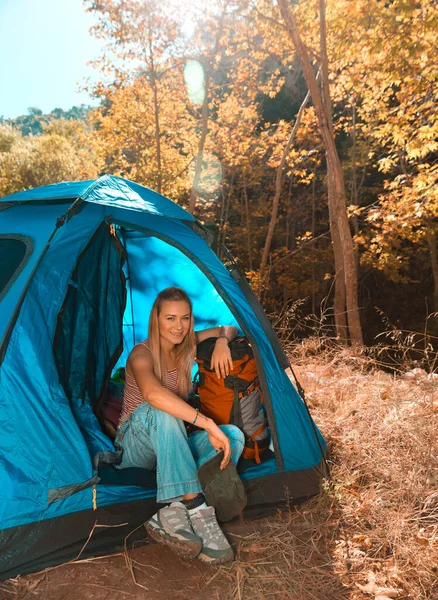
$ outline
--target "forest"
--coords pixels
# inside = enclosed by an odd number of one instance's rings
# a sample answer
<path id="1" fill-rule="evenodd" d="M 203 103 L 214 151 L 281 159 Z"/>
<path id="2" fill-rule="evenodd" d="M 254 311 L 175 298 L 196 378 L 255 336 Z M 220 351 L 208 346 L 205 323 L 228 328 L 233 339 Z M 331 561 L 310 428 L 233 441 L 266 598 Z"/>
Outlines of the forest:
<path id="1" fill-rule="evenodd" d="M 0 195 L 63 180 L 91 179 L 103 173 L 115 174 L 142 183 L 186 207 L 215 232 L 219 243 L 229 250 L 281 332 L 301 338 L 317 330 L 342 341 L 415 348 L 425 351 L 438 331 L 434 314 L 438 307 L 437 209 L 438 91 L 435 58 L 438 18 L 433 2 L 357 0 L 342 1 L 308 0 L 289 6 L 287 2 L 221 0 L 205 6 L 173 2 L 97 0 L 85 3 L 97 19 L 93 34 L 105 42 L 105 52 L 94 60 L 97 79 L 82 84 L 98 102 L 98 108 L 75 107 L 69 111 L 58 109 L 47 115 L 32 107 L 27 115 L 0 123 Z"/>
<path id="2" fill-rule="evenodd" d="M 0 596 L 28 599 L 39 594 L 48 600 L 98 598 L 187 598 L 330 600 L 430 600 L 437 597 L 438 500 L 436 420 L 436 396 L 438 372 L 438 90 L 437 47 L 438 15 L 436 0 L 213 0 L 207 2 L 172 0 L 85 0 L 84 6 L 96 19 L 91 33 L 103 42 L 104 52 L 92 60 L 96 77 L 80 84 L 94 102 L 45 114 L 35 107 L 15 119 L 0 118 L 0 196 L 55 182 L 93 179 L 107 172 L 145 185 L 183 206 L 215 235 L 217 252 L 227 265 L 232 261 L 248 280 L 274 326 L 306 394 L 309 409 L 327 441 L 331 477 L 324 480 L 320 495 L 299 506 L 292 504 L 265 521 L 230 524 L 226 531 L 237 556 L 233 566 L 218 568 L 175 562 L 166 570 L 166 556 L 149 546 L 89 560 L 79 560 L 0 584 Z"/>

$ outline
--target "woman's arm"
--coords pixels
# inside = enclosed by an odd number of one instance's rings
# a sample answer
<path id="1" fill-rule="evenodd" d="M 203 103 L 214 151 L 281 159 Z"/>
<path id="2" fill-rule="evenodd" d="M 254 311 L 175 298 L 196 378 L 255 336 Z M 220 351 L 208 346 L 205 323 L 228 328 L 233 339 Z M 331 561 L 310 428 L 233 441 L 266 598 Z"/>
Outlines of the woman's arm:
<path id="1" fill-rule="evenodd" d="M 227 339 L 228 343 L 232 341 L 237 337 L 238 333 L 237 327 L 233 326 L 220 326 L 199 331 L 195 332 L 196 340 L 197 344 L 211 337 L 222 338 L 222 337 Z"/>
<path id="2" fill-rule="evenodd" d="M 215 371 L 218 378 L 225 378 L 233 368 L 233 364 L 228 344 L 236 338 L 239 330 L 234 326 L 222 326 L 206 329 L 195 333 L 196 339 L 196 343 L 199 343 L 206 339 L 213 337 L 217 338 L 215 347 L 211 359 L 211 366 Z"/>
<path id="3" fill-rule="evenodd" d="M 230 443 L 229 439 L 215 423 L 213 420 L 198 412 L 186 402 L 167 389 L 159 382 L 154 373 L 153 368 L 153 359 L 148 350 L 142 348 L 138 348 L 133 350 L 129 358 L 127 366 L 128 373 L 133 375 L 140 391 L 144 399 L 152 406 L 188 423 L 192 423 L 195 421 L 196 426 L 207 431 L 210 441 L 215 449 L 224 451 L 224 457 L 221 464 L 222 469 L 226 467 L 230 459 L 231 455 Z"/>

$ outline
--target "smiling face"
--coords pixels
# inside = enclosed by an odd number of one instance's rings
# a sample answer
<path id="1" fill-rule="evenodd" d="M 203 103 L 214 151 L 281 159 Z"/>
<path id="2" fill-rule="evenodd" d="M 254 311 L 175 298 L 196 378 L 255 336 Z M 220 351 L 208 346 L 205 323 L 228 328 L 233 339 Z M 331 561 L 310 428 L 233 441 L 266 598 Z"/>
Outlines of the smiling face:
<path id="1" fill-rule="evenodd" d="M 182 300 L 176 301 L 166 300 L 162 302 L 158 316 L 158 322 L 161 347 L 171 349 L 176 345 L 182 342 L 190 329 L 191 315 L 190 307 L 188 303 Z"/>

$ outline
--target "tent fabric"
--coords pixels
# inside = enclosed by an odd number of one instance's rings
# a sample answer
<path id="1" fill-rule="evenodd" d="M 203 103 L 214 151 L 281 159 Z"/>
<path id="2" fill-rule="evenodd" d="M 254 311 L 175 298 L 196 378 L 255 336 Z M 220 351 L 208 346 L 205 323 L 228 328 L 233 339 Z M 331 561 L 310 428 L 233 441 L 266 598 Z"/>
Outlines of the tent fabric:
<path id="1" fill-rule="evenodd" d="M 47 510 L 48 489 L 89 480 L 93 474 L 87 447 L 74 418 L 67 398 L 59 380 L 52 349 L 57 320 L 78 256 L 94 233 L 103 216 L 97 215 L 97 221 L 73 219 L 57 230 L 51 245 L 43 255 L 36 274 L 31 281 L 8 345 L 0 371 L 1 411 L 0 422 L 4 434 L 0 439 L 0 454 L 3 463 L 0 472 L 0 522 L 6 527 L 39 519 Z M 60 238 L 64 238 L 63 243 L 58 243 Z"/>
<path id="2" fill-rule="evenodd" d="M 105 175 L 97 180 L 90 180 L 82 182 L 63 182 L 20 192 L 1 198 L 0 203 L 25 202 L 59 201 L 79 198 L 88 202 L 109 206 L 126 208 L 130 210 L 145 212 L 190 221 L 196 221 L 193 216 L 175 203 L 154 191 L 141 185 L 119 177 L 110 175 Z"/>
<path id="3" fill-rule="evenodd" d="M 65 214 L 66 210 L 65 206 L 54 205 L 56 206 L 40 206 L 29 220 L 29 210 L 24 206 L 16 206 L 1 213 L 0 222 L 0 235 L 13 234 L 27 237 L 33 240 L 33 248 L 25 265 L 1 301 L 0 334 L 0 342 L 2 341 L 4 334 L 21 296 L 36 265 L 43 253 L 47 243 L 56 228 L 57 219 Z"/>
<path id="4" fill-rule="evenodd" d="M 317 493 L 325 442 L 311 422 L 307 410 L 287 376 L 275 350 L 276 337 L 266 334 L 267 322 L 261 322 L 248 300 L 248 289 L 244 290 L 202 237 L 190 225 L 186 211 L 156 193 L 122 179 L 107 176 L 94 182 L 83 182 L 82 198 L 73 212 L 64 203 L 69 185 L 50 186 L 50 203 L 26 201 L 48 199 L 45 188 L 23 193 L 20 197 L 26 204 L 10 204 L 1 214 L 0 234 L 13 233 L 31 236 L 35 247 L 26 265 L 1 302 L 0 331 L 11 333 L 3 339 L 3 361 L 0 368 L 0 543 L 14 538 L 14 532 L 31 525 L 39 535 L 46 530 L 38 524 L 93 510 L 144 501 L 152 507 L 156 492 L 152 486 L 97 484 L 96 455 L 115 452 L 112 442 L 102 431 L 93 410 L 103 384 L 123 347 L 118 363 L 123 365 L 132 346 L 146 336 L 149 310 L 157 292 L 171 284 L 184 287 L 193 300 L 196 329 L 221 324 L 236 324 L 253 345 L 271 430 L 275 457 L 242 473 L 249 500 L 248 509 L 284 499 L 283 486 L 288 485 L 294 497 Z M 19 554 L 9 555 L 7 568 L 20 572 Z M 95 381 L 88 381 L 87 359 L 92 362 Z M 37 551 L 37 538 L 26 541 Z M 122 253 L 127 255 L 121 275 Z M 33 554 L 23 546 L 23 555 Z M 127 305 L 122 316 L 125 292 Z"/>
<path id="5" fill-rule="evenodd" d="M 3 579 L 40 570 L 50 566 L 69 561 L 81 552 L 81 558 L 114 552 L 123 552 L 126 548 L 131 549 L 146 541 L 141 524 L 158 509 L 154 496 L 146 499 L 108 505 L 81 511 L 68 513 L 62 516 L 0 531 L 0 542 L 6 550 L 0 558 L 0 578 Z M 243 513 L 244 518 L 260 518 L 276 513 L 279 504 L 290 506 L 294 498 L 298 498 L 319 492 L 318 480 L 322 475 L 322 469 L 317 478 L 311 478 L 307 472 L 298 472 L 273 475 L 244 480 L 244 484 L 248 499 L 248 503 Z M 96 522 L 102 525 L 113 525 L 95 529 L 89 540 L 89 534 Z M 30 537 L 34 540 L 33 546 L 26 543 Z"/>
<path id="6" fill-rule="evenodd" d="M 150 189 L 119 177 L 111 176 L 105 176 L 96 181 L 94 185 L 86 190 L 82 197 L 86 201 L 104 205 L 129 209 L 131 211 L 139 211 L 169 217 L 175 219 L 180 219 L 190 221 L 195 221 L 194 217 L 178 205 Z"/>
<path id="7" fill-rule="evenodd" d="M 126 250 L 127 258 L 125 272 L 127 280 L 127 306 L 125 313 L 123 328 L 124 336 L 124 351 L 120 358 L 117 367 L 125 365 L 131 347 L 147 338 L 150 311 L 157 294 L 163 289 L 172 285 L 186 289 L 190 296 L 193 306 L 195 330 L 218 326 L 225 323 L 239 327 L 238 323 L 205 274 L 181 251 L 157 238 L 137 231 L 129 231 L 123 234 L 122 240 Z M 147 269 L 143 268 L 145 260 L 147 256 Z M 167 266 L 163 272 L 163 260 Z"/>
<path id="8" fill-rule="evenodd" d="M 88 181 L 70 182 L 65 182 L 47 185 L 15 193 L 0 199 L 0 203 L 21 202 L 28 202 L 46 200 L 55 200 L 53 201 L 70 200 L 81 197 L 84 193 L 96 180 L 86 180 Z"/>
<path id="9" fill-rule="evenodd" d="M 102 450 L 102 435 L 92 410 L 97 410 L 99 402 L 106 388 L 111 372 L 121 351 L 120 331 L 125 305 L 125 292 L 122 265 L 124 258 L 124 252 L 117 238 L 111 234 L 107 224 L 103 223 L 96 232 L 80 259 L 69 283 L 66 297 L 58 318 L 54 341 L 54 353 L 60 381 L 69 400 L 77 422 L 80 427 L 92 457 Z"/>
<path id="10" fill-rule="evenodd" d="M 184 249 L 191 260 L 210 277 L 215 284 L 217 291 L 239 323 L 243 331 L 253 344 L 256 357 L 259 353 L 258 366 L 262 365 L 268 384 L 269 395 L 275 394 L 278 398 L 295 398 L 285 407 L 283 402 L 275 402 L 271 416 L 268 404 L 268 420 L 277 425 L 280 444 L 275 448 L 277 456 L 282 456 L 286 447 L 288 451 L 284 468 L 296 470 L 309 468 L 320 461 L 321 452 L 313 431 L 309 431 L 309 419 L 304 404 L 287 376 L 279 365 L 271 345 L 238 284 L 203 239 L 183 223 L 168 220 L 150 215 L 141 214 L 135 217 L 136 224 L 141 230 L 160 237 L 164 241 L 175 244 L 179 249 Z M 134 225 L 125 219 L 133 216 L 116 209 L 111 215 L 115 223 L 131 227 Z M 296 425 L 293 431 L 289 428 L 288 421 L 292 415 L 293 411 L 293 421 Z M 306 449 L 297 453 L 298 447 Z M 284 436 L 284 443 L 280 440 Z"/>
<path id="11" fill-rule="evenodd" d="M 30 255 L 33 251 L 33 242 L 30 237 L 14 234 L 8 234 L 4 236 L 0 234 L 0 299 L 5 296 L 8 290 L 12 285 L 25 265 Z"/>

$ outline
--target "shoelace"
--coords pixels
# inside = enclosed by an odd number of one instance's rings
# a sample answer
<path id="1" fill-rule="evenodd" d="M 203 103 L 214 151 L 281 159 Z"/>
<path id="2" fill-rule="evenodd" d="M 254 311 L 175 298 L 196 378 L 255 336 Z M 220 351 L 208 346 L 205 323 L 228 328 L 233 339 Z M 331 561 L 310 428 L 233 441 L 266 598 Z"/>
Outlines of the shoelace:
<path id="1" fill-rule="evenodd" d="M 192 525 L 188 514 L 185 510 L 178 507 L 177 509 L 176 507 L 173 509 L 175 513 L 175 517 L 171 520 L 178 521 L 179 521 L 186 530 L 193 531 Z"/>
<path id="2" fill-rule="evenodd" d="M 207 533 L 214 540 L 215 538 L 218 539 L 221 537 L 219 528 L 213 515 L 207 517 L 203 517 L 199 515 L 198 519 L 199 518 L 203 519 Z"/>
<path id="3" fill-rule="evenodd" d="M 182 520 L 184 523 L 184 525 L 189 529 L 187 530 L 193 531 L 193 529 L 189 515 L 187 512 L 182 510 L 183 514 Z"/>

